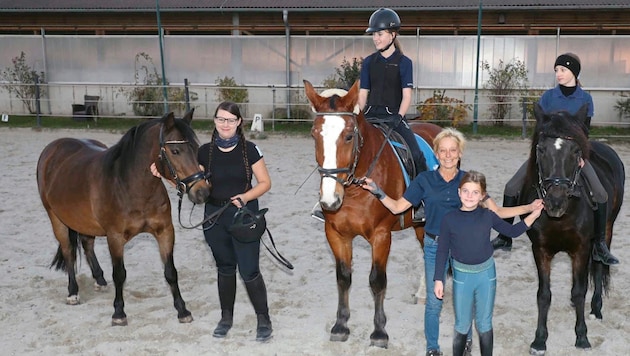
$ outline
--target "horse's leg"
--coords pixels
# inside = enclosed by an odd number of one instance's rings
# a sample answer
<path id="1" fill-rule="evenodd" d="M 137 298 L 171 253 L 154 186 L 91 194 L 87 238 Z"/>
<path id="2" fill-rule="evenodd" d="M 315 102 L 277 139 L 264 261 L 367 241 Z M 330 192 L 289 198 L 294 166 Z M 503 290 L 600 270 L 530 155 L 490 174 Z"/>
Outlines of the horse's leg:
<path id="1" fill-rule="evenodd" d="M 94 289 L 98 291 L 106 288 L 107 283 L 103 275 L 103 271 L 99 263 L 94 251 L 94 247 L 95 237 L 79 234 L 79 237 L 81 241 L 86 259 L 91 269 L 92 275 L 96 282 L 95 281 Z"/>
<path id="2" fill-rule="evenodd" d="M 331 330 L 330 341 L 347 341 L 350 331 L 347 325 L 350 316 L 349 299 L 349 291 L 352 281 L 352 238 L 345 238 L 336 232 L 327 231 L 327 238 L 332 251 L 335 257 L 336 263 L 336 275 L 338 294 L 338 300 L 337 319 Z"/>
<path id="3" fill-rule="evenodd" d="M 126 271 L 124 265 L 124 247 L 126 240 L 120 235 L 114 235 L 112 234 L 107 236 L 108 245 L 111 257 L 113 271 L 112 276 L 115 286 L 114 313 L 112 316 L 112 326 L 127 326 L 127 319 L 124 310 L 123 287 L 126 277 Z"/>
<path id="4" fill-rule="evenodd" d="M 384 310 L 384 301 L 387 284 L 387 276 L 386 269 L 391 246 L 391 233 L 387 233 L 383 236 L 373 237 L 372 242 L 372 266 L 369 278 L 371 288 L 374 298 L 375 305 L 374 324 L 375 329 L 370 336 L 372 346 L 387 348 L 388 344 L 388 335 L 385 330 L 386 320 L 386 316 Z"/>
<path id="5" fill-rule="evenodd" d="M 172 224 L 164 228 L 161 234 L 155 235 L 158 243 L 161 258 L 164 265 L 164 276 L 170 288 L 174 301 L 174 306 L 178 313 L 178 318 L 180 323 L 189 323 L 193 321 L 193 318 L 190 311 L 187 310 L 178 285 L 178 275 L 174 263 L 173 255 L 174 245 L 174 228 Z"/>
<path id="6" fill-rule="evenodd" d="M 590 349 L 591 345 L 587 337 L 587 327 L 585 321 L 584 308 L 585 310 L 585 298 L 588 286 L 588 264 L 590 253 L 590 244 L 586 244 L 585 253 L 577 254 L 572 256 L 573 283 L 571 293 L 571 300 L 575 307 L 576 317 L 575 331 L 576 335 L 575 347 L 583 349 Z"/>
<path id="7" fill-rule="evenodd" d="M 424 303 L 426 299 L 426 285 L 425 274 L 421 272 L 420 276 L 419 287 L 416 293 L 412 295 L 412 303 L 417 304 L 420 302 Z M 419 242 L 421 246 L 421 250 L 423 253 L 424 239 L 424 228 L 420 231 L 416 230 L 416 237 Z"/>
<path id="8" fill-rule="evenodd" d="M 57 252 L 51 264 L 51 268 L 53 266 L 58 270 L 62 270 L 66 272 L 68 276 L 68 295 L 66 299 L 66 304 L 71 305 L 75 305 L 79 304 L 80 300 L 78 293 L 79 290 L 76 278 L 75 266 L 76 262 L 76 253 L 78 245 L 78 238 L 77 233 L 71 230 L 56 217 L 52 212 L 48 211 L 49 216 L 54 234 L 59 244 Z"/>
<path id="9" fill-rule="evenodd" d="M 538 278 L 539 282 L 537 296 L 538 318 L 537 327 L 534 341 L 530 345 L 530 355 L 544 355 L 546 350 L 546 341 L 548 337 L 547 321 L 549 309 L 551 303 L 552 295 L 550 287 L 550 283 L 551 261 L 553 256 L 544 251 L 542 247 L 538 246 L 532 246 L 532 249 L 538 272 Z"/>

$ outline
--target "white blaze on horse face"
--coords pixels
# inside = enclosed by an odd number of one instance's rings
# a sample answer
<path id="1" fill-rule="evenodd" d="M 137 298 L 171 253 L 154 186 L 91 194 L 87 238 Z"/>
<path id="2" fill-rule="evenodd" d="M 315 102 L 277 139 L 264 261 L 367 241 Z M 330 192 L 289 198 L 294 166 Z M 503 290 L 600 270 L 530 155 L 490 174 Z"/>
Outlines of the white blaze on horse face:
<path id="1" fill-rule="evenodd" d="M 333 115 L 324 115 L 321 133 L 323 144 L 323 157 L 322 168 L 327 169 L 333 169 L 337 168 L 337 141 L 345 126 L 345 120 L 339 116 Z M 335 187 L 337 183 L 335 180 L 329 177 L 323 177 L 321 185 L 321 194 L 320 201 L 326 203 L 331 204 L 335 203 Z"/>
<path id="2" fill-rule="evenodd" d="M 560 138 L 556 138 L 555 143 L 554 141 L 554 146 L 558 151 L 561 150 L 562 146 L 564 142 L 564 139 Z"/>

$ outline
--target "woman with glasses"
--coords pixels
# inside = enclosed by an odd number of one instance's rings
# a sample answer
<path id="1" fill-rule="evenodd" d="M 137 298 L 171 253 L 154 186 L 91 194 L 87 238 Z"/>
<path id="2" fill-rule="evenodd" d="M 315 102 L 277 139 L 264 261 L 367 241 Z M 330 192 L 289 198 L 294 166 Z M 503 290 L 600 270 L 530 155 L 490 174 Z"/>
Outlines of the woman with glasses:
<path id="1" fill-rule="evenodd" d="M 260 241 L 247 243 L 242 243 L 235 239 L 227 230 L 237 209 L 243 203 L 252 211 L 259 211 L 258 198 L 271 189 L 271 180 L 261 151 L 254 143 L 246 140 L 243 131 L 243 119 L 238 106 L 234 102 L 225 102 L 219 103 L 214 116 L 215 129 L 210 142 L 200 146 L 198 153 L 198 160 L 208 175 L 213 189 L 210 197 L 205 206 L 206 217 L 228 204 L 232 204 L 218 218 L 212 227 L 208 222 L 204 228 L 204 235 L 214 257 L 218 272 L 217 282 L 221 313 L 221 318 L 213 333 L 213 337 L 224 338 L 232 326 L 236 289 L 236 273 L 237 267 L 257 316 L 257 326 L 256 341 L 265 341 L 271 338 L 272 328 L 268 308 L 266 287 L 259 266 Z M 255 177 L 256 185 L 252 185 L 252 177 Z"/>
<path id="2" fill-rule="evenodd" d="M 211 250 L 214 257 L 218 273 L 217 281 L 219 298 L 221 309 L 221 318 L 213 333 L 214 337 L 221 338 L 226 337 L 233 324 L 233 314 L 236 290 L 236 273 L 237 265 L 257 317 L 256 341 L 266 341 L 271 338 L 272 324 L 269 316 L 266 287 L 259 266 L 260 241 L 244 243 L 240 242 L 228 232 L 227 228 L 231 225 L 236 211 L 244 203 L 250 211 L 259 211 L 258 198 L 271 189 L 271 180 L 261 151 L 254 143 L 246 140 L 243 131 L 243 119 L 237 104 L 226 101 L 219 104 L 214 115 L 215 128 L 210 142 L 202 145 L 198 151 L 198 160 L 212 186 L 211 195 L 205 205 L 205 215 L 209 216 L 223 207 L 229 205 L 213 222 L 204 224 L 204 237 Z M 160 177 L 153 163 L 151 170 L 155 176 Z M 252 186 L 252 177 L 255 177 L 256 184 Z"/>

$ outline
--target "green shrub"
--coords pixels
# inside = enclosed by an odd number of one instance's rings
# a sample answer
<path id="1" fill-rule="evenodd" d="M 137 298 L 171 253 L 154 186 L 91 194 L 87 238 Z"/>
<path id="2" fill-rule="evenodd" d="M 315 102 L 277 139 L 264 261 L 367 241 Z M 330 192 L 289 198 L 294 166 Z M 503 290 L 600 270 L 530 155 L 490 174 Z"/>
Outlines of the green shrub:
<path id="1" fill-rule="evenodd" d="M 9 95 L 13 95 L 21 101 L 31 115 L 36 113 L 36 87 L 35 89 L 36 78 L 39 77 L 39 83 L 46 83 L 45 73 L 33 70 L 26 62 L 26 57 L 23 50 L 20 55 L 12 59 L 12 66 L 6 67 L 0 74 L 0 79 L 5 82 L 1 87 L 8 91 Z M 46 97 L 46 86 L 39 86 L 40 97 Z"/>
<path id="2" fill-rule="evenodd" d="M 356 57 L 352 59 L 352 62 L 350 62 L 344 57 L 340 66 L 335 69 L 335 73 L 332 74 L 324 80 L 323 85 L 326 88 L 340 88 L 348 90 L 360 77 L 361 66 L 363 59 L 361 58 L 357 59 Z"/>
<path id="3" fill-rule="evenodd" d="M 150 56 L 147 53 L 141 52 L 135 55 L 135 65 L 134 84 L 138 85 L 130 89 L 123 88 L 121 91 L 127 98 L 131 104 L 134 115 L 146 117 L 158 117 L 164 115 L 164 94 L 163 85 L 169 86 L 169 82 L 162 79 L 157 70 Z M 183 88 L 168 87 L 167 93 L 169 104 L 169 110 L 181 112 L 185 109 L 185 92 Z M 197 93 L 191 93 L 190 100 L 197 100 Z"/>
<path id="4" fill-rule="evenodd" d="M 448 122 L 452 127 L 457 127 L 466 120 L 469 111 L 473 105 L 466 104 L 461 100 L 455 98 L 451 98 L 445 95 L 445 90 L 434 90 L 432 97 L 427 99 L 421 104 L 417 106 L 417 109 L 420 114 L 420 119 L 427 121 L 437 121 L 441 123 Z"/>
<path id="5" fill-rule="evenodd" d="M 514 99 L 527 90 L 528 74 L 527 68 L 523 62 L 517 59 L 514 59 L 505 64 L 501 59 L 497 68 L 491 68 L 487 61 L 482 62 L 482 70 L 489 72 L 489 78 L 484 87 L 490 94 L 490 101 L 495 102 L 490 107 L 491 118 L 498 125 L 503 125 L 506 117 L 511 109 Z"/>

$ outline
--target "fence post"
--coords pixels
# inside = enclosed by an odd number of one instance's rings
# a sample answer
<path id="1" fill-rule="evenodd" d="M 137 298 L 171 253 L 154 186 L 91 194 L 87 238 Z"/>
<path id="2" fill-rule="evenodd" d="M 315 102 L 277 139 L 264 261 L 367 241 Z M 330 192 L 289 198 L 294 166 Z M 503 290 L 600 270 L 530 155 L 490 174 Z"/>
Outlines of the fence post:
<path id="1" fill-rule="evenodd" d="M 185 98 L 186 112 L 190 111 L 190 104 L 189 87 L 189 83 L 187 78 L 184 79 L 185 89 Z"/>
<path id="2" fill-rule="evenodd" d="M 526 129 L 527 109 L 527 98 L 523 96 L 522 101 L 522 139 L 525 139 L 526 137 Z"/>
<path id="3" fill-rule="evenodd" d="M 39 77 L 36 73 L 35 76 L 35 101 L 36 109 L 37 127 L 41 127 L 41 113 L 40 98 Z"/>

